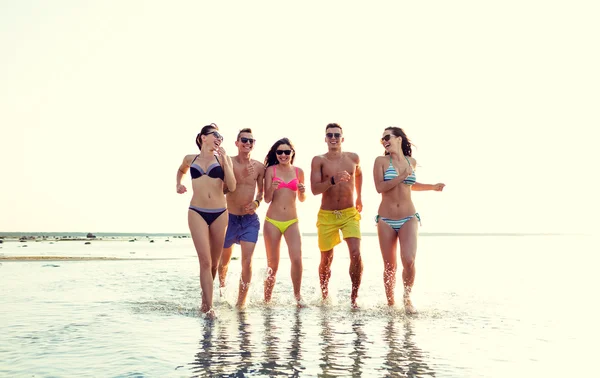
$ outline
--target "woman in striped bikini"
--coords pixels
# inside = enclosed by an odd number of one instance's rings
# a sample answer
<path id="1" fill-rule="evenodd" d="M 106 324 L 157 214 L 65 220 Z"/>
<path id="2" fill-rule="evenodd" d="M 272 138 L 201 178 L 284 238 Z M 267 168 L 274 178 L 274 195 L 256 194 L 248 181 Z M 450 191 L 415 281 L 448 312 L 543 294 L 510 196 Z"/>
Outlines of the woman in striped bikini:
<path id="1" fill-rule="evenodd" d="M 416 312 L 411 302 L 410 295 L 415 277 L 415 263 L 417 244 L 418 224 L 420 217 L 416 211 L 411 198 L 411 190 L 429 190 L 442 191 L 445 185 L 440 183 L 433 185 L 417 183 L 415 173 L 416 161 L 412 156 L 411 143 L 402 129 L 398 127 L 389 127 L 384 130 L 381 142 L 385 149 L 385 155 L 376 158 L 373 172 L 376 190 L 383 195 L 376 219 L 380 247 L 384 263 L 384 284 L 388 305 L 392 307 L 395 303 L 394 292 L 396 281 L 397 260 L 396 253 L 397 245 L 400 244 L 400 257 L 403 268 L 402 276 L 404 287 L 404 307 L 407 314 Z"/>
<path id="2" fill-rule="evenodd" d="M 199 154 L 186 155 L 178 170 L 176 178 L 176 189 L 179 194 L 185 193 L 188 189 L 180 182 L 189 169 L 191 176 L 191 184 L 193 191 L 188 212 L 188 223 L 199 261 L 200 271 L 200 283 L 202 295 L 201 311 L 209 318 L 215 318 L 213 307 L 213 281 L 215 277 L 221 254 L 228 222 L 228 215 L 224 190 L 224 184 L 231 191 L 235 190 L 236 182 L 230 157 L 226 155 L 225 151 L 221 146 L 223 139 L 216 124 L 213 123 L 202 128 L 196 139 L 196 144 L 200 150 Z"/>

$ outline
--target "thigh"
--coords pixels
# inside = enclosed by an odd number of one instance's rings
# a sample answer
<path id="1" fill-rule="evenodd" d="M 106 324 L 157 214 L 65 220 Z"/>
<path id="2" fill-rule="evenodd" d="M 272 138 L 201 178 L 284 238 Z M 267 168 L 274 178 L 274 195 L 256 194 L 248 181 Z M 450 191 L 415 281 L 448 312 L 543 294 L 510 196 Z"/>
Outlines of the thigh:
<path id="1" fill-rule="evenodd" d="M 282 235 L 279 229 L 275 226 L 269 222 L 265 220 L 263 230 L 263 235 L 265 242 L 265 247 L 268 263 L 270 267 L 273 262 L 279 262 L 279 256 L 280 244 Z"/>
<path id="2" fill-rule="evenodd" d="M 291 257 L 295 256 L 299 257 L 301 254 L 301 236 L 298 222 L 297 222 L 288 227 L 289 228 L 285 231 L 284 235 L 290 256 Z"/>
<path id="3" fill-rule="evenodd" d="M 218 262 L 221 254 L 224 243 L 224 240 L 228 223 L 228 213 L 229 212 L 225 211 L 213 222 L 209 228 L 209 237 L 210 243 L 211 255 L 213 262 Z"/>
<path id="4" fill-rule="evenodd" d="M 240 241 L 244 241 L 249 242 L 256 244 L 258 240 L 258 238 L 260 227 L 260 221 L 257 214 L 253 214 L 247 218 L 243 224 L 243 228 L 240 232 Z"/>
<path id="5" fill-rule="evenodd" d="M 205 221 L 199 214 L 192 210 L 188 210 L 188 223 L 192 239 L 199 259 L 201 263 L 206 263 L 210 261 L 209 228 Z"/>
<path id="6" fill-rule="evenodd" d="M 358 211 L 354 210 L 354 214 L 351 215 L 344 223 L 341 227 L 342 234 L 344 239 L 351 238 L 355 238 L 360 239 L 361 237 L 360 224 L 361 216 Z"/>
<path id="7" fill-rule="evenodd" d="M 380 218 L 377 223 L 377 230 L 380 248 L 383 260 L 385 265 L 390 264 L 395 265 L 397 259 L 396 255 L 398 239 L 398 235 L 396 231 L 388 224 L 382 220 Z"/>
<path id="8" fill-rule="evenodd" d="M 418 219 L 415 217 L 406 222 L 400 229 L 398 233 L 400 244 L 400 252 L 401 258 L 403 262 L 412 261 L 415 259 L 417 250 L 418 226 Z"/>

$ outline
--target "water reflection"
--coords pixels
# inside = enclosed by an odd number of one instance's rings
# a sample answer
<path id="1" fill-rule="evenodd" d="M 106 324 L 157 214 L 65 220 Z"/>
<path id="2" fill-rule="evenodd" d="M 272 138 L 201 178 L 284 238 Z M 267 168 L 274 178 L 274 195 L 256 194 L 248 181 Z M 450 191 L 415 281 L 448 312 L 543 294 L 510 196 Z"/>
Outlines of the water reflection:
<path id="1" fill-rule="evenodd" d="M 350 356 L 353 362 L 351 370 L 353 377 L 358 377 L 362 376 L 362 367 L 363 363 L 362 360 L 365 356 L 367 351 L 366 344 L 368 343 L 367 336 L 363 329 L 364 321 L 361 319 L 355 319 L 352 324 L 352 329 L 355 336 L 353 343 L 353 350 L 351 351 Z"/>
<path id="2" fill-rule="evenodd" d="M 291 330 L 290 343 L 288 350 L 289 352 L 288 369 L 290 376 L 295 377 L 299 377 L 301 372 L 304 370 L 304 366 L 298 361 L 302 361 L 302 351 L 301 340 L 304 339 L 305 334 L 302 330 L 302 323 L 299 309 L 295 311 L 295 312 Z"/>
<path id="3" fill-rule="evenodd" d="M 421 377 L 426 376 L 435 377 L 435 371 L 424 362 L 425 354 L 413 341 L 414 333 L 411 319 L 406 319 L 402 322 L 395 318 L 390 318 L 384 329 L 383 338 L 389 347 L 388 352 L 385 357 L 384 368 L 387 372 L 387 376 L 396 377 Z"/>
<path id="4" fill-rule="evenodd" d="M 253 351 L 251 339 L 252 331 L 252 327 L 248 320 L 248 314 L 244 311 L 238 311 L 238 328 L 239 346 L 240 364 L 238 367 L 236 376 L 244 376 L 250 371 L 253 364 Z"/>
<path id="5" fill-rule="evenodd" d="M 278 348 L 280 344 L 280 339 L 279 337 L 281 330 L 277 321 L 276 320 L 278 313 L 271 308 L 268 307 L 264 309 L 264 336 L 263 334 L 264 354 L 262 360 L 260 373 L 265 374 L 273 374 L 279 371 L 282 366 L 278 364 L 279 357 L 278 352 Z"/>
<path id="6" fill-rule="evenodd" d="M 191 371 L 196 374 L 194 377 L 211 377 L 225 375 L 239 360 L 239 355 L 233 352 L 227 332 L 226 323 L 222 323 L 211 321 L 207 321 L 204 325 L 202 337 L 200 341 L 199 350 L 195 356 L 194 362 L 191 363 Z"/>

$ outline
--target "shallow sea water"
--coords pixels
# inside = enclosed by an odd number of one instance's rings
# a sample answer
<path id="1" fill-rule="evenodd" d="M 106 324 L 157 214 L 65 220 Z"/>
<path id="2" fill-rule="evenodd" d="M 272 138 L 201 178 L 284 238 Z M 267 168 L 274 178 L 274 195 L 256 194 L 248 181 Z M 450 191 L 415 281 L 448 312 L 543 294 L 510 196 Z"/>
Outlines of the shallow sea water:
<path id="1" fill-rule="evenodd" d="M 295 309 L 285 243 L 272 304 L 262 304 L 262 284 L 267 269 L 262 239 L 258 243 L 253 261 L 254 271 L 247 309 L 239 311 L 234 307 L 240 270 L 239 259 L 231 262 L 227 287 L 220 298 L 216 282 L 215 302 L 218 318 L 210 322 L 197 312 L 200 300 L 197 259 L 190 239 L 154 239 L 93 241 L 89 246 L 77 241 L 19 243 L 8 241 L 0 245 L 0 255 L 119 257 L 131 260 L 103 261 L 0 261 L 0 376 L 13 377 L 244 377 L 294 376 L 299 377 L 509 377 L 594 375 L 598 331 L 594 301 L 600 281 L 597 275 L 599 239 L 593 236 L 420 236 L 413 301 L 420 313 L 407 317 L 402 309 L 386 307 L 382 279 L 382 263 L 376 236 L 364 236 L 362 246 L 364 270 L 357 311 L 349 306 L 350 282 L 346 244 L 336 247 L 330 286 L 331 302 L 321 302 L 317 271 L 319 260 L 315 236 L 303 237 L 303 293 L 308 308 Z M 402 295 L 398 278 L 397 299 Z M 241 252 L 235 247 L 234 258 Z"/>

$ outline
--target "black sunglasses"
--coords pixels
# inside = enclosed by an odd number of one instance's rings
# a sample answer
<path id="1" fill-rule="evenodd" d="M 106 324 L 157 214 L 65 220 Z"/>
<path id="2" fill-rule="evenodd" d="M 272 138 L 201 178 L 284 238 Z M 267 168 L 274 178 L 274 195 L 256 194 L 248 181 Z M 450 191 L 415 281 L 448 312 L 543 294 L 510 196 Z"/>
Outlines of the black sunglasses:
<path id="1" fill-rule="evenodd" d="M 291 155 L 292 151 L 291 149 L 289 150 L 276 150 L 276 154 L 279 155 L 285 154 L 286 155 Z"/>
<path id="2" fill-rule="evenodd" d="M 256 141 L 255 139 L 251 138 L 242 137 L 241 136 L 240 141 L 245 144 L 246 143 L 250 143 L 251 145 L 255 143 Z"/>
<path id="3" fill-rule="evenodd" d="M 391 134 L 387 134 L 389 135 L 386 135 L 383 137 L 381 139 L 382 142 L 387 141 L 389 141 L 393 135 Z"/>
<path id="4" fill-rule="evenodd" d="M 330 139 L 334 137 L 338 139 L 343 135 L 340 133 L 326 133 L 326 137 Z"/>
<path id="5" fill-rule="evenodd" d="M 216 139 L 224 140 L 222 139 L 224 139 L 222 135 L 218 132 L 216 131 L 212 131 L 207 133 L 204 135 L 208 135 L 206 136 L 213 134 Z"/>

